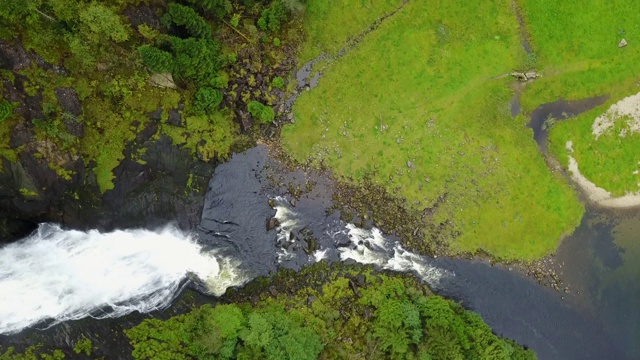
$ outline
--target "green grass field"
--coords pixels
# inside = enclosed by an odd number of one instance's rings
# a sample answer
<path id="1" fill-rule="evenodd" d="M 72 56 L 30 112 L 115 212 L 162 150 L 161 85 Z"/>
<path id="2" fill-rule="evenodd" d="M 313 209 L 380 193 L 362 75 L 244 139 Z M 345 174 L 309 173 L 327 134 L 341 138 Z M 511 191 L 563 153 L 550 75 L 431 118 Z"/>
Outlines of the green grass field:
<path id="1" fill-rule="evenodd" d="M 566 141 L 573 140 L 574 156 L 578 162 L 581 171 L 587 178 L 616 195 L 621 195 L 629 191 L 638 191 L 639 176 L 632 173 L 638 168 L 637 150 L 640 145 L 640 138 L 637 134 L 623 138 L 618 137 L 616 132 L 601 137 L 596 141 L 591 132 L 591 126 L 596 118 L 616 102 L 639 91 L 637 70 L 640 65 L 640 14 L 629 10 L 637 4 L 631 0 L 566 2 L 531 0 L 520 0 L 519 4 L 522 10 L 543 77 L 528 86 L 521 97 L 523 109 L 529 111 L 543 103 L 560 99 L 575 100 L 601 95 L 609 95 L 611 99 L 606 104 L 573 120 L 559 123 L 552 130 L 550 136 L 550 150 L 563 164 L 567 164 Z M 618 44 L 623 37 L 629 44 L 619 49 Z"/>
<path id="2" fill-rule="evenodd" d="M 482 249 L 498 258 L 534 260 L 554 251 L 563 234 L 570 233 L 579 222 L 583 209 L 565 180 L 549 172 L 522 117 L 511 119 L 509 107 L 512 79 L 499 76 L 524 66 L 527 57 L 521 45 L 518 24 L 510 1 L 465 2 L 461 1 L 437 1 L 433 2 L 412 2 L 370 34 L 356 47 L 326 70 L 317 88 L 300 96 L 294 108 L 296 123 L 282 130 L 283 147 L 298 160 L 323 160 L 339 175 L 359 181 L 366 173 L 375 172 L 375 180 L 397 195 L 406 198 L 417 210 L 433 206 L 440 195 L 447 199 L 439 205 L 433 221 L 451 220 L 460 235 L 449 239 L 452 251 L 475 252 Z M 316 28 L 330 28 L 335 19 L 309 17 L 306 21 L 322 23 Z"/>
<path id="3" fill-rule="evenodd" d="M 402 4 L 402 0 L 338 0 L 334 1 L 308 1 L 305 12 L 304 27 L 307 38 L 302 48 L 298 63 L 302 64 L 315 58 L 323 53 L 334 55 L 344 46 L 345 42 L 366 30 L 377 19 L 395 10 Z"/>

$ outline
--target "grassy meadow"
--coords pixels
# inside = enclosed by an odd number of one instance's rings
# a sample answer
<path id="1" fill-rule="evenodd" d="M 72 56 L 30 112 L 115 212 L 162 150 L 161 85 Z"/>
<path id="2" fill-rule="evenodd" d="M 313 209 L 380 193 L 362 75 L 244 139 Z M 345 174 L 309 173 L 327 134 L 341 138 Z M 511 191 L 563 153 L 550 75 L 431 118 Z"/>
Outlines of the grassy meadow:
<path id="1" fill-rule="evenodd" d="M 325 71 L 317 88 L 300 96 L 294 108 L 296 123 L 282 130 L 283 147 L 298 160 L 324 161 L 339 175 L 357 182 L 367 173 L 373 173 L 376 181 L 420 210 L 437 206 L 432 220 L 436 223 L 451 221 L 454 228 L 448 239 L 452 253 L 483 250 L 498 258 L 534 260 L 554 251 L 563 234 L 571 233 L 579 221 L 584 210 L 565 179 L 548 171 L 523 117 L 511 118 L 509 105 L 513 94 L 511 78 L 502 75 L 524 67 L 528 59 L 521 45 L 518 23 L 510 1 L 465 2 L 455 1 L 411 2 Z M 319 22 L 318 28 L 332 28 L 331 24 L 341 19 L 308 16 L 307 22 Z"/>
<path id="2" fill-rule="evenodd" d="M 346 42 L 364 31 L 377 19 L 398 8 L 404 2 L 401 0 L 339 0 L 335 1 L 309 1 L 305 10 L 304 30 L 307 35 L 307 39 L 302 48 L 299 57 L 299 63 L 303 64 L 315 58 L 324 52 L 333 55 L 340 51 Z"/>
<path id="3" fill-rule="evenodd" d="M 601 95 L 610 95 L 607 103 L 573 120 L 556 123 L 550 134 L 550 150 L 565 166 L 569 160 L 565 145 L 568 140 L 573 141 L 574 156 L 578 162 L 582 173 L 593 182 L 617 195 L 639 190 L 640 176 L 632 173 L 638 169 L 637 149 L 640 145 L 640 135 L 635 133 L 620 139 L 618 129 L 602 136 L 596 141 L 591 128 L 594 120 L 616 102 L 639 91 L 637 70 L 640 65 L 640 14 L 628 11 L 637 4 L 630 0 L 618 0 L 607 2 L 591 0 L 578 3 L 534 0 L 522 0 L 517 2 L 523 12 L 531 42 L 543 77 L 528 85 L 521 98 L 523 109 L 529 111 L 543 103 L 559 99 L 576 100 Z M 623 37 L 629 44 L 619 49 L 618 44 Z M 621 121 L 616 124 L 618 128 L 624 126 Z"/>

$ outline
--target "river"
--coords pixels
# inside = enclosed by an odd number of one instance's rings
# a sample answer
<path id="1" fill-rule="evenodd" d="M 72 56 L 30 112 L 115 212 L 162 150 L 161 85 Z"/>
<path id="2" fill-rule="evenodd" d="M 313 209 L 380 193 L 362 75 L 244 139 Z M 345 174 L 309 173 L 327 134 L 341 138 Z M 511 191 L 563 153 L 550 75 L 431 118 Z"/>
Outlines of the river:
<path id="1" fill-rule="evenodd" d="M 331 199 L 330 184 L 324 177 L 299 171 L 289 172 L 268 157 L 266 147 L 258 146 L 219 166 L 210 182 L 200 225 L 192 234 L 182 234 L 170 226 L 164 229 L 123 231 L 106 234 L 63 230 L 53 225 L 44 224 L 31 237 L 0 249 L 0 333 L 0 345 L 18 344 L 41 330 L 30 329 L 19 332 L 24 327 L 51 328 L 45 331 L 53 338 L 69 332 L 69 319 L 115 317 L 135 312 L 159 311 L 169 306 L 189 282 L 211 295 L 221 295 L 228 286 L 241 285 L 255 276 L 271 274 L 280 267 L 297 268 L 318 261 L 351 261 L 376 264 L 382 268 L 413 273 L 439 294 L 456 299 L 466 307 L 478 312 L 497 334 L 513 339 L 535 350 L 541 359 L 634 359 L 638 353 L 638 284 L 638 241 L 640 222 L 636 213 L 621 214 L 590 210 L 576 233 L 565 241 L 558 252 L 558 271 L 563 273 L 571 289 L 570 293 L 558 293 L 513 270 L 479 261 L 419 256 L 403 249 L 396 238 L 384 235 L 376 228 L 362 229 L 341 221 L 338 212 L 330 213 Z M 296 201 L 284 195 L 290 187 L 305 188 L 310 181 L 315 184 Z M 279 222 L 269 231 L 266 222 L 273 217 Z"/>

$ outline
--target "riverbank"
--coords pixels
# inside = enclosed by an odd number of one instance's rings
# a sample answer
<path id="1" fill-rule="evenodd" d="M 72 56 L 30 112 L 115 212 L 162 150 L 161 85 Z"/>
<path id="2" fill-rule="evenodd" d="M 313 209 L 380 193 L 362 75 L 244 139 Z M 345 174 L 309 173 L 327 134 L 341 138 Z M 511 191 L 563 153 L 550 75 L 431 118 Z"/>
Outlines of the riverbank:
<path id="1" fill-rule="evenodd" d="M 510 86 L 514 80 L 497 76 L 528 65 L 528 56 L 523 49 L 515 9 L 496 3 L 484 4 L 469 12 L 468 19 L 456 11 L 463 4 L 418 4 L 410 2 L 366 36 L 338 60 L 325 65 L 318 86 L 299 97 L 293 109 L 295 122 L 282 130 L 282 146 L 296 161 L 327 165 L 346 182 L 367 188 L 379 187 L 403 202 L 405 208 L 419 220 L 407 238 L 408 246 L 427 252 L 432 243 L 446 246 L 448 255 L 487 253 L 496 259 L 533 261 L 552 253 L 562 237 L 570 233 L 577 225 L 584 210 L 575 193 L 563 177 L 549 172 L 534 143 L 524 127 L 525 117 L 510 118 L 509 107 L 513 94 Z M 497 17 L 503 26 L 481 21 Z M 321 18 L 314 21 L 331 23 L 334 19 Z M 541 224 L 539 218 L 549 219 Z M 491 58 L 491 62 L 478 61 Z"/>

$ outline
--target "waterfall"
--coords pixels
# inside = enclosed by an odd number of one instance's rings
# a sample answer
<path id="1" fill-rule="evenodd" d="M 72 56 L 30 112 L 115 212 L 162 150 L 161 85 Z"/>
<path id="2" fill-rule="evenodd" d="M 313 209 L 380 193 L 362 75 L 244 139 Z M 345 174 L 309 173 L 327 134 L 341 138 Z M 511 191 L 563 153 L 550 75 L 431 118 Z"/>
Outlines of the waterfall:
<path id="1" fill-rule="evenodd" d="M 102 233 L 94 230 L 86 232 L 61 229 L 58 225 L 42 224 L 32 235 L 22 240 L 0 248 L 0 334 L 9 334 L 44 321 L 50 326 L 57 323 L 89 316 L 97 318 L 118 317 L 135 311 L 147 312 L 168 307 L 179 292 L 181 285 L 189 274 L 195 275 L 216 295 L 223 293 L 228 286 L 241 284 L 245 279 L 234 271 L 233 264 L 229 259 L 217 259 L 214 254 L 202 252 L 201 246 L 190 237 L 171 227 L 156 231 L 144 230 L 131 230 Z"/>

